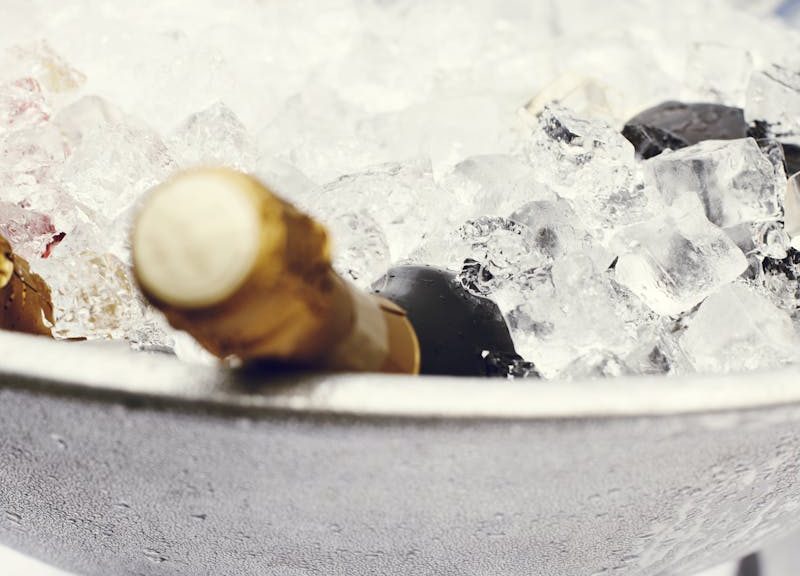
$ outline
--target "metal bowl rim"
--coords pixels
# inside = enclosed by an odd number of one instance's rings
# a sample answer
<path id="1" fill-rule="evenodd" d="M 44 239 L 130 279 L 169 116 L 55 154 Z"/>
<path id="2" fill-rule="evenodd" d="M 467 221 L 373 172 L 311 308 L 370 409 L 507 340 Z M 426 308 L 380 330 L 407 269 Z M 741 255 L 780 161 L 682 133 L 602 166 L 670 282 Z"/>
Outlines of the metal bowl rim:
<path id="1" fill-rule="evenodd" d="M 165 355 L 134 352 L 119 343 L 68 343 L 10 333 L 0 333 L 0 345 L 4 358 L 0 370 L 0 389 L 15 389 L 100 401 L 136 403 L 193 410 L 199 407 L 217 409 L 232 415 L 271 417 L 279 414 L 318 415 L 378 418 L 525 420 L 634 417 L 756 409 L 800 403 L 800 367 L 788 367 L 776 371 L 712 375 L 690 375 L 678 377 L 644 376 L 576 381 L 541 381 L 446 377 L 418 377 L 378 374 L 282 374 L 249 373 L 216 366 L 193 365 Z"/>

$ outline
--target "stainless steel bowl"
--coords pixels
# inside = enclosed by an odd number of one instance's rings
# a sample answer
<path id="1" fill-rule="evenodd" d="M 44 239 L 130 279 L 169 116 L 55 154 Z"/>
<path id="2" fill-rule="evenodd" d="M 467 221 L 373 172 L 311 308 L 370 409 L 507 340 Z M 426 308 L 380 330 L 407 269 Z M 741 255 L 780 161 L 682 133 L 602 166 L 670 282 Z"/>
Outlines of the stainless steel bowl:
<path id="1" fill-rule="evenodd" d="M 683 574 L 748 552 L 800 525 L 800 371 L 789 369 L 772 373 L 674 379 L 634 378 L 573 383 L 349 375 L 266 376 L 184 364 L 170 357 L 88 345 L 75 345 L 0 333 L 0 542 L 61 567 L 86 575 L 290 575 L 323 574 L 621 576 Z"/>

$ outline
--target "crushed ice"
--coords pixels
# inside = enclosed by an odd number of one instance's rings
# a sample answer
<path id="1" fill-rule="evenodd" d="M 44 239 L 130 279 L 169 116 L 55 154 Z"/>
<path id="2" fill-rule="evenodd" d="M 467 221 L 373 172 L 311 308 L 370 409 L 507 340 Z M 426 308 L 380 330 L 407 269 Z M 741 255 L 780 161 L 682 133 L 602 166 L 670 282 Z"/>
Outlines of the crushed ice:
<path id="1" fill-rule="evenodd" d="M 207 162 L 255 172 L 277 191 L 329 224 L 339 273 L 366 289 L 394 262 L 423 262 L 452 269 L 465 288 L 495 300 L 504 312 L 522 360 L 487 355 L 498 368 L 519 376 L 574 377 L 763 369 L 800 361 L 800 190 L 796 177 L 787 190 L 783 144 L 800 144 L 800 37 L 788 27 L 732 0 L 666 3 L 656 0 L 606 2 L 599 13 L 591 0 L 544 2 L 327 0 L 323 2 L 211 1 L 121 5 L 101 15 L 92 3 L 9 0 L 0 25 L 0 230 L 53 286 L 60 338 L 123 338 L 142 348 L 172 347 L 182 356 L 199 357 L 194 345 L 172 331 L 137 295 L 129 267 L 128 227 L 140 195 L 177 169 Z M 652 141 L 677 148 L 642 161 L 620 131 L 627 117 L 669 98 L 741 106 L 758 131 L 750 138 L 696 143 Z"/>

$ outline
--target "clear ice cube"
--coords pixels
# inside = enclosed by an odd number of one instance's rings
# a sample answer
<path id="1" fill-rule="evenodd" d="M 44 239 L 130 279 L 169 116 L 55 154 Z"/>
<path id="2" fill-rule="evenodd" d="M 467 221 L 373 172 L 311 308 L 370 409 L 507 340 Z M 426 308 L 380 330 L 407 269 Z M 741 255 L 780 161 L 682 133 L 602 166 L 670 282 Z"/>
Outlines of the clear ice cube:
<path id="1" fill-rule="evenodd" d="M 16 184 L 29 184 L 41 182 L 47 178 L 50 172 L 65 162 L 68 150 L 67 145 L 60 131 L 51 122 L 37 126 L 31 127 L 0 134 L 0 181 Z"/>
<path id="2" fill-rule="evenodd" d="M 448 209 L 441 191 L 434 182 L 430 162 L 421 159 L 407 162 L 378 165 L 361 172 L 344 176 L 325 185 L 314 202 L 318 213 L 338 213 L 342 207 L 366 214 L 379 224 L 386 236 L 393 262 L 406 257 L 427 238 L 435 233 L 431 225 Z"/>
<path id="3" fill-rule="evenodd" d="M 615 267 L 615 278 L 659 314 L 674 316 L 691 309 L 709 295 L 737 278 L 747 267 L 747 261 L 743 253 L 722 230 L 707 220 L 697 206 L 691 206 L 675 209 L 655 219 L 620 230 L 612 243 L 619 257 Z"/>
<path id="4" fill-rule="evenodd" d="M 499 154 L 475 156 L 468 158 L 459 163 L 440 180 L 440 184 L 454 200 L 451 204 L 451 209 L 460 221 L 481 216 L 506 216 L 518 208 L 533 201 L 542 200 L 557 200 L 557 195 L 551 189 L 540 182 L 535 169 L 522 157 L 510 155 Z"/>
<path id="5" fill-rule="evenodd" d="M 632 144 L 619 132 L 604 122 L 582 118 L 565 108 L 557 105 L 549 105 L 538 115 L 538 124 L 527 147 L 528 158 L 542 182 L 570 202 L 585 226 L 595 235 L 602 236 L 620 225 L 647 219 L 659 212 L 658 200 L 641 182 Z"/>
<path id="6" fill-rule="evenodd" d="M 69 145 L 73 149 L 79 146 L 85 134 L 93 130 L 98 131 L 111 124 L 124 122 L 124 114 L 108 101 L 96 95 L 88 95 L 82 97 L 59 110 L 53 119 L 53 123 L 60 129 Z"/>
<path id="7" fill-rule="evenodd" d="M 373 282 L 384 275 L 391 265 L 389 246 L 380 225 L 366 213 L 342 211 L 326 219 L 332 239 L 334 258 L 334 269 L 343 277 L 351 281 L 360 288 L 369 289 Z"/>
<path id="8" fill-rule="evenodd" d="M 129 210 L 145 191 L 162 182 L 174 171 L 175 165 L 160 137 L 153 131 L 130 122 L 103 125 L 87 131 L 78 146 L 63 167 L 62 181 L 67 191 L 91 213 L 111 223 Z"/>
<path id="9" fill-rule="evenodd" d="M 402 156 L 388 156 L 377 149 L 374 136 L 363 125 L 363 113 L 340 100 L 328 90 L 316 86 L 289 98 L 275 116 L 257 135 L 259 149 L 262 155 L 274 157 L 295 166 L 316 182 L 326 182 L 341 176 L 362 171 L 373 165 L 403 158 Z"/>
<path id="10" fill-rule="evenodd" d="M 783 222 L 775 221 L 768 221 L 752 225 L 752 235 L 754 248 L 760 255 L 771 258 L 780 260 L 786 258 L 791 245 L 791 241 L 784 228 Z"/>
<path id="11" fill-rule="evenodd" d="M 513 282 L 507 282 L 491 295 L 505 315 L 518 353 L 535 364 L 544 377 L 552 378 L 581 357 L 594 352 L 625 357 L 639 344 L 637 336 L 641 326 L 651 321 L 651 313 L 636 297 L 615 282 L 609 271 L 598 267 L 587 255 L 579 252 L 565 256 L 550 266 L 544 266 L 515 277 Z"/>
<path id="12" fill-rule="evenodd" d="M 578 252 L 582 249 L 590 247 L 591 239 L 587 232 L 581 228 L 579 219 L 567 201 L 560 199 L 555 200 L 544 200 L 529 202 L 511 214 L 510 219 L 525 225 L 533 232 L 535 239 L 535 248 L 540 252 L 554 260 L 569 253 Z"/>
<path id="13" fill-rule="evenodd" d="M 515 149 L 522 136 L 522 124 L 517 122 L 514 107 L 502 107 L 496 96 L 475 95 L 452 98 L 415 105 L 402 110 L 384 114 L 369 119 L 367 123 L 379 149 L 383 150 L 387 158 L 430 157 L 435 174 L 441 174 L 467 157 L 494 154 L 506 154 Z"/>
<path id="14" fill-rule="evenodd" d="M 745 112 L 748 122 L 762 121 L 768 123 L 773 135 L 783 141 L 795 144 L 800 144 L 800 73 L 796 70 L 774 64 L 764 70 L 758 71 L 752 75 L 747 92 L 747 102 L 745 108 Z"/>
<path id="15" fill-rule="evenodd" d="M 704 301 L 695 315 L 687 321 L 687 328 L 680 340 L 681 346 L 697 370 L 703 372 L 728 372 L 733 371 L 767 369 L 800 359 L 800 340 L 787 313 L 779 309 L 766 298 L 742 283 L 734 283 L 723 287 Z"/>
<path id="16" fill-rule="evenodd" d="M 50 111 L 38 82 L 32 78 L 22 78 L 11 82 L 0 84 L 0 135 L 5 131 L 23 128 L 39 124 L 48 120 L 50 116 Z"/>
<path id="17" fill-rule="evenodd" d="M 424 245 L 412 255 L 411 261 L 461 271 L 459 278 L 463 285 L 477 294 L 488 295 L 516 275 L 525 273 L 549 262 L 550 258 L 536 244 L 540 240 L 532 229 L 511 219 L 500 217 L 481 217 L 467 221 L 453 231 L 435 238 Z"/>
<path id="18" fill-rule="evenodd" d="M 114 256 L 81 250 L 79 241 L 68 243 L 51 258 L 37 262 L 35 268 L 50 285 L 53 296 L 56 322 L 53 333 L 60 338 L 117 339 L 135 340 L 146 320 L 144 305 L 139 296 L 129 268 Z"/>
<path id="19" fill-rule="evenodd" d="M 183 166 L 202 165 L 221 165 L 243 170 L 253 170 L 257 155 L 255 147 L 251 142 L 246 128 L 236 114 L 221 101 L 210 107 L 189 116 L 173 133 L 168 140 L 168 145 L 177 162 Z"/>
<path id="20" fill-rule="evenodd" d="M 627 366 L 624 360 L 611 352 L 599 351 L 592 351 L 574 360 L 559 373 L 559 377 L 567 380 L 574 379 L 594 378 L 617 377 L 632 374 L 632 369 Z"/>
<path id="21" fill-rule="evenodd" d="M 44 214 L 9 203 L 0 201 L 0 234 L 8 240 L 15 252 L 27 259 L 32 260 L 46 256 L 50 247 L 57 243 L 60 236 L 50 217 Z"/>
<path id="22" fill-rule="evenodd" d="M 761 150 L 755 140 L 748 138 L 740 140 L 720 141 L 708 141 L 675 151 L 667 151 L 643 163 L 647 181 L 657 189 L 666 203 L 671 205 L 680 195 L 695 193 L 702 202 L 708 219 L 719 226 L 725 228 L 751 222 L 776 218 L 780 211 L 780 201 L 785 183 L 785 175 L 781 166 L 776 166 Z"/>

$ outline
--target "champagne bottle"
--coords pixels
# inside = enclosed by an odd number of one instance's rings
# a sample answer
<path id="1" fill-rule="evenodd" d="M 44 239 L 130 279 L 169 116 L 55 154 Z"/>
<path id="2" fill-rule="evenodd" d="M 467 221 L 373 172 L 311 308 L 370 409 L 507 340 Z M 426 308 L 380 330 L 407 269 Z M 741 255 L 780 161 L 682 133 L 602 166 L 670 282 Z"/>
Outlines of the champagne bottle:
<path id="1" fill-rule="evenodd" d="M 327 234 L 322 226 L 287 203 L 255 179 L 232 170 L 203 168 L 183 173 L 156 188 L 145 201 L 135 223 L 132 241 L 134 273 L 146 297 L 163 312 L 174 327 L 189 332 L 212 354 L 335 371 L 376 371 L 406 373 L 422 373 L 460 375 L 509 375 L 508 366 L 524 368 L 524 376 L 535 372 L 517 356 L 501 313 L 493 301 L 470 294 L 451 272 L 424 266 L 404 266 L 392 269 L 371 295 L 360 291 L 338 276 L 332 269 Z"/>
<path id="2" fill-rule="evenodd" d="M 385 278 L 376 283 L 375 292 L 404 308 L 418 335 L 421 351 L 421 373 L 428 374 L 472 376 L 507 375 L 515 372 L 519 375 L 538 375 L 530 363 L 524 363 L 516 353 L 508 328 L 499 307 L 492 300 L 474 295 L 461 284 L 454 273 L 429 266 L 406 265 L 390 269 Z M 509 368 L 515 364 L 521 371 Z"/>
<path id="3" fill-rule="evenodd" d="M 764 121 L 755 121 L 752 125 L 747 124 L 743 109 L 715 103 L 685 103 L 673 101 L 667 101 L 641 112 L 626 122 L 622 134 L 633 144 L 638 157 L 646 159 L 657 155 L 667 149 L 676 150 L 708 140 L 727 140 L 751 137 L 762 143 L 773 138 L 769 124 Z M 783 153 L 784 166 L 788 176 L 800 172 L 800 147 L 787 142 L 781 142 Z"/>
<path id="4" fill-rule="evenodd" d="M 659 154 L 666 149 L 678 149 L 707 140 L 726 140 L 743 138 L 747 136 L 748 127 L 742 109 L 713 103 L 685 103 L 673 101 L 667 101 L 641 112 L 626 122 L 622 133 L 634 146 L 639 157 L 649 158 Z"/>
<path id="5" fill-rule="evenodd" d="M 36 274 L 31 272 L 27 261 L 13 252 L 10 243 L 0 234 L 0 329 L 48 336 L 52 335 L 50 327 L 54 323 L 52 299 L 49 288 L 43 279 Z"/>
<path id="6" fill-rule="evenodd" d="M 144 294 L 157 307 L 162 310 L 172 325 L 191 334 L 210 352 L 222 358 L 233 356 L 245 361 L 257 359 L 330 371 L 373 371 L 417 374 L 419 367 L 419 344 L 414 330 L 402 309 L 385 299 L 359 291 L 333 272 L 327 230 L 251 177 L 229 169 L 201 168 L 177 175 L 154 190 L 146 200 L 135 222 L 132 240 L 134 274 Z"/>

